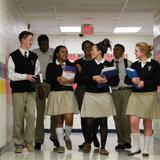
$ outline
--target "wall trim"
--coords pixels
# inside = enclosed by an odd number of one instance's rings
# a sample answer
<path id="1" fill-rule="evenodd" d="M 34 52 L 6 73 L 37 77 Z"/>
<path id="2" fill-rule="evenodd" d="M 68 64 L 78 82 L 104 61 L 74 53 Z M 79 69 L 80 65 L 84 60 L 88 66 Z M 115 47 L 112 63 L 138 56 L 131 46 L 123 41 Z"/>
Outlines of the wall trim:
<path id="1" fill-rule="evenodd" d="M 80 129 L 72 129 L 72 132 L 75 133 L 82 133 L 82 130 Z M 111 133 L 116 133 L 116 130 L 114 129 L 109 129 L 108 132 Z M 45 129 L 45 133 L 50 133 L 50 129 Z M 144 133 L 144 130 L 141 129 L 140 132 L 143 133 Z"/>
<path id="2" fill-rule="evenodd" d="M 0 156 L 11 149 L 13 145 L 13 142 L 12 141 L 8 143 L 4 146 L 0 148 Z"/>

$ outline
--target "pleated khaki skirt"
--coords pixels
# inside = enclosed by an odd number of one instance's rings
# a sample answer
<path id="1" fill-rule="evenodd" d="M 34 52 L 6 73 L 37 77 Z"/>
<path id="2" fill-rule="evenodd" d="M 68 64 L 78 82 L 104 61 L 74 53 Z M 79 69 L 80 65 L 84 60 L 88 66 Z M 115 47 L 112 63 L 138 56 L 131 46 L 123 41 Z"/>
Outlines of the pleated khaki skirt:
<path id="1" fill-rule="evenodd" d="M 116 113 L 114 103 L 112 97 L 109 93 L 93 93 L 85 92 L 85 93 L 82 105 L 81 113 L 81 117 L 90 117 L 94 118 L 107 117 L 111 116 L 116 115 Z"/>
<path id="2" fill-rule="evenodd" d="M 79 112 L 78 107 L 77 101 L 75 96 L 74 93 L 75 92 L 69 91 L 51 91 L 48 98 L 47 105 L 45 110 L 45 114 L 48 115 L 58 115 L 70 113 L 77 113 Z"/>
<path id="3" fill-rule="evenodd" d="M 160 119 L 160 104 L 158 100 L 158 96 L 156 92 L 148 92 L 140 93 L 132 92 L 130 98 L 128 102 L 128 104 L 126 112 L 127 115 L 134 115 L 144 119 L 144 118 L 155 119 Z"/>

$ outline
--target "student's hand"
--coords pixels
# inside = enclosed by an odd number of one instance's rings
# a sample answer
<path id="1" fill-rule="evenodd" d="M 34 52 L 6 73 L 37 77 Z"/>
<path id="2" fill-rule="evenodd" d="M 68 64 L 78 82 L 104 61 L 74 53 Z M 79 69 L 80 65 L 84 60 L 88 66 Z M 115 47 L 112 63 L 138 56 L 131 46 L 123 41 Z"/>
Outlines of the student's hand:
<path id="1" fill-rule="evenodd" d="M 35 82 L 36 80 L 36 76 L 35 75 L 31 75 L 27 74 L 26 79 L 27 80 L 32 81 L 30 82 Z"/>
<path id="2" fill-rule="evenodd" d="M 140 82 L 141 81 L 139 77 L 135 78 L 132 78 L 132 80 L 133 84 L 138 85 Z"/>
<path id="3" fill-rule="evenodd" d="M 58 75 L 57 80 L 60 84 L 61 86 L 63 84 L 62 81 L 61 77 L 63 76 L 59 76 Z"/>
<path id="4" fill-rule="evenodd" d="M 99 84 L 103 83 L 107 83 L 109 81 L 105 78 L 100 76 L 101 75 L 98 75 L 94 76 L 91 78 Z"/>
<path id="5" fill-rule="evenodd" d="M 62 84 L 72 84 L 74 81 L 74 79 L 66 79 L 66 78 L 62 76 L 61 78 Z"/>
<path id="6" fill-rule="evenodd" d="M 37 89 L 37 95 L 40 100 L 44 100 L 43 99 L 45 95 L 45 94 L 44 90 L 42 86 L 38 86 Z"/>
<path id="7" fill-rule="evenodd" d="M 81 68 L 80 64 L 75 64 L 77 68 L 79 73 L 82 71 L 82 66 Z"/>
<path id="8" fill-rule="evenodd" d="M 141 82 L 136 85 L 140 88 L 143 88 L 144 86 L 144 81 L 139 81 Z"/>

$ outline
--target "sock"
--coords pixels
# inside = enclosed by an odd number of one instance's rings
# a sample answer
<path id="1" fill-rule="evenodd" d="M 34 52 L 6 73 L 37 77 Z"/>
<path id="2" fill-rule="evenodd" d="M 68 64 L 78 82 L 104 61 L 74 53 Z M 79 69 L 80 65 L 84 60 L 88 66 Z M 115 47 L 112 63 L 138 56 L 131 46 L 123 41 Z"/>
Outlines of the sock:
<path id="1" fill-rule="evenodd" d="M 143 153 L 145 153 L 149 154 L 149 151 L 151 140 L 152 137 L 150 136 L 144 136 L 144 146 Z"/>
<path id="2" fill-rule="evenodd" d="M 132 142 L 132 146 L 131 151 L 132 153 L 136 152 L 140 150 L 140 133 L 133 133 L 131 134 Z"/>
<path id="3" fill-rule="evenodd" d="M 65 129 L 65 140 L 69 140 L 70 135 L 72 130 L 72 126 L 67 126 L 66 124 Z"/>
<path id="4" fill-rule="evenodd" d="M 62 128 L 56 128 L 57 139 L 58 139 L 60 146 L 64 146 L 64 142 L 63 138 L 64 134 L 64 129 Z"/>

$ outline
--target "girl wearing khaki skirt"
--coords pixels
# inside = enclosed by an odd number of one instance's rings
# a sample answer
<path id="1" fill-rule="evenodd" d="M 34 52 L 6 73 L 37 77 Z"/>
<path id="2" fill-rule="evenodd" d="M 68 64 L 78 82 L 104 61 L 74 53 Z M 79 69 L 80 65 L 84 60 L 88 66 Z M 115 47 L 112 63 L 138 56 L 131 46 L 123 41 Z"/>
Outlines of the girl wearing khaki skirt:
<path id="1" fill-rule="evenodd" d="M 63 141 L 65 141 L 66 147 L 69 151 L 70 150 L 72 149 L 72 144 L 70 139 L 70 135 L 72 130 L 73 122 L 73 115 L 74 113 L 78 113 L 78 107 L 76 99 L 74 94 L 72 85 L 70 85 L 74 82 L 74 78 L 68 79 L 61 75 L 63 74 L 62 73 L 65 65 L 75 67 L 73 63 L 69 62 L 67 58 L 68 54 L 67 48 L 64 46 L 59 46 L 55 49 L 53 57 L 53 63 L 50 63 L 47 68 L 46 73 L 46 78 L 47 82 L 51 85 L 51 91 L 48 98 L 48 103 L 46 109 L 46 114 L 49 115 L 54 115 L 55 117 L 56 132 L 60 147 L 56 149 L 58 153 L 64 153 L 65 149 L 63 143 Z M 64 122 L 65 120 L 65 136 L 64 133 L 63 126 Z"/>
<path id="2" fill-rule="evenodd" d="M 81 117 L 85 118 L 86 120 L 86 127 L 88 128 L 85 133 L 85 143 L 82 149 L 82 151 L 86 153 L 90 152 L 91 148 L 92 136 L 94 125 L 95 120 L 99 123 L 100 127 L 101 146 L 100 153 L 104 155 L 108 155 L 109 153 L 105 148 L 108 130 L 107 123 L 107 118 L 108 116 L 112 116 L 116 114 L 115 109 L 111 95 L 109 92 L 109 86 L 119 85 L 118 84 L 119 80 L 118 75 L 112 78 L 107 79 L 101 76 L 101 72 L 104 67 L 108 67 L 112 66 L 110 62 L 108 62 L 104 59 L 104 55 L 107 51 L 109 47 L 111 47 L 110 43 L 108 39 L 105 39 L 105 40 L 97 44 L 93 45 L 91 54 L 93 59 L 82 68 L 82 72 L 80 74 L 79 79 L 81 83 L 82 84 L 86 85 L 86 89 L 82 105 L 81 113 Z M 104 84 L 106 85 L 101 85 Z"/>
<path id="3" fill-rule="evenodd" d="M 132 84 L 132 89 L 133 91 L 130 97 L 127 108 L 126 115 L 130 115 L 131 129 L 132 147 L 130 152 L 129 155 L 130 156 L 141 153 L 140 140 L 140 132 L 139 125 L 140 119 L 143 119 L 144 131 L 144 141 L 143 156 L 149 156 L 149 149 L 151 141 L 152 133 L 152 119 L 159 119 L 160 117 L 160 105 L 158 102 L 156 90 L 157 90 L 157 87 L 160 83 L 160 67 L 158 62 L 150 58 L 151 56 L 152 46 L 151 46 L 144 42 L 140 42 L 136 44 L 135 51 L 136 56 L 138 60 L 130 66 L 135 70 L 136 70 L 138 76 L 131 79 L 130 80 L 128 76 L 126 76 L 125 81 L 127 84 Z"/>

